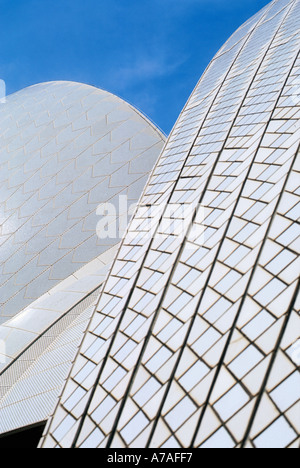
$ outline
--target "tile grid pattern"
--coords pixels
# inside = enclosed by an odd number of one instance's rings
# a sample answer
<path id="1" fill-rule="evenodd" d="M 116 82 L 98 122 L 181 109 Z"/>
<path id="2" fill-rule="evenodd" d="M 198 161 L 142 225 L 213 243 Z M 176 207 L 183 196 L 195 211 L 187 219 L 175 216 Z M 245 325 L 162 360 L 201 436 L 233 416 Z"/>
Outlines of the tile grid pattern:
<path id="1" fill-rule="evenodd" d="M 0 394 L 0 433 L 6 433 L 33 424 L 46 421 L 53 410 L 70 368 L 71 363 L 75 356 L 91 315 L 93 311 L 100 292 L 100 287 L 89 298 L 82 300 L 80 304 L 74 308 L 47 331 L 11 366 L 1 375 Z"/>
<path id="2" fill-rule="evenodd" d="M 199 310 L 197 319 L 193 326 L 188 344 L 191 348 L 191 352 L 198 353 L 192 357 L 203 360 L 202 372 L 206 379 L 205 386 L 213 375 L 208 370 L 219 362 L 222 355 L 222 345 L 221 340 L 226 343 L 226 333 L 234 329 L 234 315 L 240 306 L 239 302 L 243 296 L 244 290 L 249 279 L 262 240 L 258 241 L 270 222 L 270 215 L 274 210 L 274 201 L 272 202 L 272 196 L 278 199 L 278 195 L 282 189 L 282 181 L 283 171 L 278 171 L 277 190 L 273 190 L 273 195 L 269 190 L 265 203 L 263 197 L 256 199 L 255 190 L 249 199 L 255 200 L 259 208 L 257 213 L 253 213 L 253 201 L 247 208 L 243 194 L 240 198 L 228 232 L 222 244 L 222 248 L 208 281 L 203 288 L 205 292 L 197 306 Z M 198 288 L 200 281 L 200 275 L 193 275 L 193 280 L 188 288 L 183 283 L 192 272 L 184 272 L 182 264 L 180 268 L 182 275 L 175 275 L 177 282 L 177 286 L 181 284 L 182 289 L 189 293 L 189 288 Z M 238 243 L 238 237 L 242 228 L 247 225 L 247 229 L 253 220 L 257 223 L 256 230 L 249 232 L 249 237 Z M 244 194 L 247 193 L 248 185 L 252 184 L 251 177 L 258 168 L 264 172 L 269 166 L 258 166 L 259 159 L 254 164 L 244 189 Z M 184 371 L 189 372 L 189 364 L 184 369 L 184 362 L 187 356 L 183 356 L 179 368 L 179 382 L 184 382 L 188 378 Z M 203 337 L 194 342 L 194 338 L 200 325 L 204 332 Z M 195 394 L 200 393 L 203 399 L 205 385 L 202 390 L 199 380 Z M 192 388 L 183 386 L 186 396 L 193 393 Z M 289 170 L 292 161 L 288 160 L 284 167 L 285 173 Z M 192 313 L 192 304 L 188 302 L 186 306 Z M 187 430 L 183 427 L 181 434 Z M 246 206 L 245 214 L 241 215 Z M 196 377 L 196 367 L 193 371 Z M 291 154 L 295 154 L 294 147 Z M 202 274 L 208 272 L 206 268 Z M 219 380 L 223 381 L 223 374 Z M 240 218 L 245 219 L 243 224 Z M 251 216 L 248 216 L 251 208 Z M 168 406 L 168 400 L 164 405 Z M 277 170 L 281 169 L 279 164 Z M 208 247 L 204 245 L 205 251 Z M 191 424 L 190 420 L 186 425 Z M 299 271 L 296 267 L 295 272 Z"/>
<path id="3" fill-rule="evenodd" d="M 299 368 L 299 347 L 296 356 L 293 344 L 299 336 L 299 308 L 300 310 L 299 282 L 297 297 L 292 310 L 285 321 L 285 327 L 282 327 L 283 335 L 280 340 L 280 345 L 277 352 L 266 383 L 262 388 L 263 392 L 257 402 L 257 406 L 252 423 L 249 427 L 246 435 L 245 446 L 261 448 L 267 445 L 272 448 L 299 448 L 299 435 L 300 431 L 299 420 L 299 387 L 300 383 Z M 263 422 L 259 416 L 261 414 L 267 415 Z"/>
<path id="4" fill-rule="evenodd" d="M 44 347 L 48 345 L 48 340 L 51 344 L 51 338 L 54 328 L 55 330 L 57 326 L 60 334 L 63 330 L 63 327 L 68 325 L 74 319 L 74 315 L 78 316 L 78 314 L 87 309 L 92 305 L 99 296 L 101 290 L 100 286 L 93 291 L 85 296 L 82 300 L 72 307 L 65 311 L 65 313 L 60 315 L 60 317 L 55 320 L 37 336 L 19 351 L 15 359 L 2 369 L 0 373 L 1 380 L 0 381 L 0 399 L 13 386 L 20 377 L 42 352 Z M 47 337 L 46 341 L 43 340 Z"/>
<path id="5" fill-rule="evenodd" d="M 118 258 L 123 257 L 126 262 L 132 261 L 134 266 L 137 264 L 136 272 L 140 267 L 136 254 L 135 257 L 126 255 L 128 251 L 133 250 L 130 244 L 134 245 L 135 251 L 138 252 L 139 248 L 138 243 L 139 237 L 141 245 L 140 249 L 144 248 L 138 257 L 142 260 L 148 248 L 143 237 L 147 238 L 150 227 L 150 222 L 157 224 L 160 217 L 160 214 L 166 204 L 166 195 L 170 189 L 175 183 L 182 167 L 181 159 L 183 154 L 192 144 L 184 145 L 186 136 L 181 132 L 176 138 L 176 128 L 183 122 L 189 124 L 188 133 L 194 132 L 189 139 L 193 142 L 198 132 L 198 126 L 204 119 L 212 104 L 213 100 L 216 95 L 216 91 L 209 92 L 211 87 L 210 83 L 218 81 L 220 87 L 224 78 L 224 68 L 230 66 L 235 53 L 238 53 L 242 47 L 239 44 L 234 50 L 229 52 L 228 56 L 221 58 L 219 67 L 213 62 L 208 70 L 208 77 L 206 76 L 201 80 L 199 86 L 202 92 L 198 97 L 196 113 L 189 109 L 195 105 L 193 95 L 191 100 L 175 128 L 174 136 L 168 142 L 167 147 L 154 171 L 153 175 L 150 179 L 150 185 L 143 197 L 138 211 L 134 219 L 137 222 L 135 226 L 130 227 L 132 236 L 137 232 L 137 238 L 129 242 L 127 248 L 123 248 Z M 162 180 L 163 173 L 166 180 L 171 178 L 171 183 L 165 184 L 162 187 L 157 184 Z M 111 308 L 116 306 L 118 301 L 122 307 L 122 302 L 115 296 Z M 107 324 L 110 325 L 110 320 L 104 313 L 104 318 Z M 96 369 L 92 369 L 96 375 L 101 365 L 101 361 Z M 149 196 L 154 189 L 157 189 L 157 194 L 153 196 Z M 120 293 L 126 298 L 126 292 L 123 287 Z M 177 140 L 183 139 L 183 145 L 179 146 Z M 82 355 L 82 367 L 87 359 Z M 100 337 L 105 338 L 103 331 Z M 151 210 L 146 208 L 151 204 Z M 158 204 L 157 213 L 155 208 Z M 175 168 L 176 172 L 172 172 Z"/>
<path id="6" fill-rule="evenodd" d="M 137 202 L 151 170 L 164 144 L 165 138 L 146 118 L 128 104 L 107 92 L 85 85 L 74 83 L 56 82 L 34 86 L 8 97 L 0 109 L 0 226 L 0 325 L 85 264 L 118 243 L 120 239 L 99 239 L 96 233 L 96 226 L 100 219 L 96 214 L 97 206 L 107 202 L 115 203 L 119 195 L 127 195 L 130 204 Z"/>
<path id="7" fill-rule="evenodd" d="M 19 356 L 39 338 L 47 329 L 90 295 L 94 290 L 99 288 L 104 282 L 118 247 L 117 245 L 108 250 L 63 281 L 32 303 L 21 312 L 0 326 L 0 341 L 1 345 L 0 356 L 0 376 L 7 367 L 18 360 Z M 13 385 L 14 381 L 10 383 Z"/>
<path id="8" fill-rule="evenodd" d="M 291 86 L 299 72 L 298 58 L 300 1 L 276 1 L 245 26 L 246 36 L 214 60 L 196 89 L 181 116 L 152 176 L 114 264 L 82 348 L 53 419 L 49 423 L 42 446 L 55 446 L 167 447 L 210 446 L 239 446 L 246 443 L 248 426 L 257 398 L 265 389 L 252 389 L 254 374 L 264 371 L 270 360 L 289 304 L 297 286 L 299 263 L 296 257 L 297 219 L 279 223 L 291 234 L 293 247 L 281 243 L 280 253 L 289 260 L 285 277 L 265 270 L 261 261 L 284 200 L 288 199 L 295 218 L 297 212 L 297 159 L 299 139 L 299 108 L 291 103 Z M 80 404 L 85 411 L 77 416 L 68 402 L 75 385 L 83 391 Z M 174 234 L 182 216 L 187 221 L 184 236 Z M 152 242 L 149 238 L 149 221 L 154 221 L 157 234 Z M 272 298 L 272 291 L 278 287 L 278 296 Z M 209 93 L 211 82 L 216 83 L 215 89 Z M 182 215 L 181 206 L 190 208 Z M 245 361 L 249 368 L 242 374 Z M 274 269 L 280 260 L 274 257 Z M 296 192 L 290 193 L 290 185 Z"/>

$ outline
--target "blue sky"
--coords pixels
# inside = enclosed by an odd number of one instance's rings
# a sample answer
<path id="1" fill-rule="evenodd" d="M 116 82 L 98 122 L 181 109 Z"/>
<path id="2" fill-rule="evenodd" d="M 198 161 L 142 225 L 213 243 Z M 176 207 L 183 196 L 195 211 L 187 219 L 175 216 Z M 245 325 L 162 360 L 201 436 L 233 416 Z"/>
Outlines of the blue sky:
<path id="1" fill-rule="evenodd" d="M 267 4 L 270 0 L 0 0 L 0 78 L 6 81 L 8 95 L 32 84 L 55 80 L 68 80 L 86 83 L 111 91 L 139 108 L 153 120 L 164 132 L 169 133 L 187 99 L 210 60 L 231 34 L 246 20 Z"/>

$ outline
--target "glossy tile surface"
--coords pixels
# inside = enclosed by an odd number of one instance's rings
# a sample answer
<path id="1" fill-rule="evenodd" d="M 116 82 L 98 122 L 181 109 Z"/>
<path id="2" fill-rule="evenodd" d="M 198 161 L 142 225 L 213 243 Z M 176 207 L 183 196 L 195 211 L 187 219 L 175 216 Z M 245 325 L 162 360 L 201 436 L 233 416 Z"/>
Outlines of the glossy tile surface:
<path id="1" fill-rule="evenodd" d="M 97 225 L 101 218 L 97 213 L 98 206 L 107 202 L 114 202 L 119 195 L 127 195 L 130 204 L 137 202 L 151 170 L 164 144 L 165 138 L 159 130 L 131 106 L 110 93 L 85 85 L 66 82 L 54 82 L 33 86 L 8 97 L 5 104 L 0 105 L 0 282 L 0 324 L 8 320 L 63 280 L 119 242 L 121 237 L 103 240 L 96 235 Z"/>
<path id="2" fill-rule="evenodd" d="M 212 61 L 180 116 L 140 201 L 139 208 L 121 245 L 80 351 L 53 416 L 50 420 L 41 443 L 41 447 L 132 447 L 172 448 L 299 447 L 299 336 L 299 229 L 300 57 L 300 0 L 275 0 L 239 29 Z M 75 389 L 81 389 L 82 413 L 69 411 L 66 403 Z M 154 225 L 154 235 L 149 234 Z M 184 227 L 178 228 L 183 219 Z"/>
<path id="3" fill-rule="evenodd" d="M 111 202 L 116 209 L 116 222 L 120 222 L 124 215 L 118 205 L 119 196 L 127 197 L 128 204 L 137 203 L 150 172 L 165 142 L 165 137 L 149 120 L 127 103 L 107 92 L 85 85 L 66 82 L 54 82 L 34 86 L 8 97 L 5 104 L 0 105 L 0 300 L 0 434 L 46 420 L 52 411 L 68 373 L 94 309 L 93 305 L 98 297 L 126 225 L 119 229 L 116 236 L 103 239 L 98 231 L 99 207 Z"/>

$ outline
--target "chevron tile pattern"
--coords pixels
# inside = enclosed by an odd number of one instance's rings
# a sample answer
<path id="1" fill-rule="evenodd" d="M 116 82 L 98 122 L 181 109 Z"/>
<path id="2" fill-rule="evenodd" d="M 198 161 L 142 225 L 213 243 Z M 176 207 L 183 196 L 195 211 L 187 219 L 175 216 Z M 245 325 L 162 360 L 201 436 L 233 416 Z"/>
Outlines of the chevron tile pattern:
<path id="1" fill-rule="evenodd" d="M 63 392 L 41 442 L 40 447 L 159 448 L 278 448 L 299 446 L 299 355 L 296 351 L 299 338 L 299 224 L 300 202 L 299 180 L 300 108 L 300 0 L 274 0 L 235 33 L 212 61 L 181 114 L 149 181 L 103 288 L 100 299 Z"/>
<path id="2" fill-rule="evenodd" d="M 37 339 L 1 376 L 0 381 L 0 434 L 6 433 L 46 421 L 53 410 L 65 380 L 69 372 L 71 363 L 74 359 L 84 332 L 95 307 L 95 302 L 99 295 L 99 288 L 89 297 L 83 300 L 66 315 L 58 321 Z"/>
<path id="3" fill-rule="evenodd" d="M 23 360 L 24 352 L 35 343 L 37 339 L 56 323 L 66 316 L 73 308 L 85 301 L 86 303 L 88 297 L 92 296 L 95 290 L 103 284 L 117 250 L 117 246 L 114 246 L 63 281 L 32 303 L 21 312 L 0 326 L 0 341 L 1 345 L 0 354 L 0 385 L 7 367 L 14 367 L 19 365 L 19 360 Z M 13 378 L 11 385 L 15 383 Z"/>
<path id="4" fill-rule="evenodd" d="M 97 206 L 106 202 L 117 203 L 118 195 L 127 195 L 130 203 L 136 203 L 165 141 L 163 134 L 143 116 L 128 104 L 107 92 L 85 85 L 66 82 L 55 82 L 33 86 L 8 97 L 0 107 L 0 324 L 5 322 L 70 275 L 117 243 L 120 239 L 100 239 L 96 234 L 96 227 L 100 217 L 96 215 Z"/>

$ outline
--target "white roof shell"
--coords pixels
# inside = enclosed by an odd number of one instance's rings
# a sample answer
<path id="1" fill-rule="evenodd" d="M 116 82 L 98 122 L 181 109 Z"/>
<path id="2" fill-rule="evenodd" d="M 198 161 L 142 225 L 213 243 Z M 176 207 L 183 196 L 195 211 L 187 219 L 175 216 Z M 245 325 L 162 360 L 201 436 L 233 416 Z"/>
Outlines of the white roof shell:
<path id="1" fill-rule="evenodd" d="M 137 203 L 150 172 L 165 142 L 165 137 L 145 116 L 121 99 L 105 91 L 81 84 L 66 82 L 54 82 L 33 86 L 8 97 L 0 109 L 0 217 L 1 221 L 0 240 L 0 434 L 45 420 L 52 410 L 93 310 L 92 306 L 98 295 L 123 233 L 118 231 L 116 237 L 101 240 L 97 235 L 96 228 L 99 218 L 96 213 L 97 207 L 108 202 L 114 204 L 118 218 L 118 196 L 127 196 L 128 205 Z"/>
<path id="2" fill-rule="evenodd" d="M 0 324 L 8 320 L 63 280 L 119 242 L 120 238 L 100 240 L 96 234 L 96 226 L 100 218 L 96 214 L 97 205 L 107 202 L 117 203 L 117 197 L 122 194 L 128 196 L 129 204 L 137 202 L 151 170 L 164 144 L 165 137 L 148 119 L 127 103 L 107 92 L 87 85 L 68 82 L 54 82 L 33 86 L 7 97 L 5 103 L 0 105 L 0 280 Z"/>

